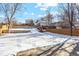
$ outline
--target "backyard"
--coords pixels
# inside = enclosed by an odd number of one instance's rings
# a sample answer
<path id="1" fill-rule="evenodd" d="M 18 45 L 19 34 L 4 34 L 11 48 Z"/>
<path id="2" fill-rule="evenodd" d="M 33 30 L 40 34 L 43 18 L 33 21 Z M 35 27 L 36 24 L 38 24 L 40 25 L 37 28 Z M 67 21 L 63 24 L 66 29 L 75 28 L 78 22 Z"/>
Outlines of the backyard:
<path id="1" fill-rule="evenodd" d="M 30 32 L 20 33 L 7 33 L 4 35 L 0 36 L 0 55 L 3 56 L 11 56 L 20 55 L 18 56 L 22 55 L 22 54 L 23 52 L 19 53 L 20 51 L 22 51 L 35 48 L 39 47 L 39 48 L 43 47 L 47 47 L 47 48 L 42 48 L 46 50 L 46 49 L 51 47 L 52 46 L 63 43 L 65 40 L 69 40 L 68 44 L 70 41 L 71 45 L 74 40 L 74 43 L 78 42 L 79 37 L 75 36 L 71 36 L 73 37 L 66 35 L 57 34 L 53 33 L 45 32 L 41 33 L 43 32 L 37 32 L 39 31 L 35 28 L 12 28 L 14 29 L 10 29 L 10 31 L 21 30 L 25 31 L 29 31 Z M 29 53 L 25 53 L 27 54 L 23 54 L 24 55 L 30 55 Z M 33 53 L 34 49 L 31 54 L 31 55 L 33 54 L 35 53 Z M 65 46 L 67 47 L 67 43 Z M 35 50 L 35 52 L 39 52 L 37 51 Z M 42 51 L 38 50 L 41 52 L 44 52 Z M 70 48 L 73 49 L 75 48 Z M 50 46 L 48 47 L 46 46 Z M 19 54 L 17 54 L 18 52 Z M 62 55 L 64 55 L 63 53 Z M 67 55 L 69 55 L 68 53 Z"/>
<path id="2" fill-rule="evenodd" d="M 79 4 L 77 3 L 56 3 L 55 5 L 52 3 L 48 4 L 50 3 L 24 3 L 26 4 L 20 3 L 0 3 L 0 56 L 79 56 Z"/>

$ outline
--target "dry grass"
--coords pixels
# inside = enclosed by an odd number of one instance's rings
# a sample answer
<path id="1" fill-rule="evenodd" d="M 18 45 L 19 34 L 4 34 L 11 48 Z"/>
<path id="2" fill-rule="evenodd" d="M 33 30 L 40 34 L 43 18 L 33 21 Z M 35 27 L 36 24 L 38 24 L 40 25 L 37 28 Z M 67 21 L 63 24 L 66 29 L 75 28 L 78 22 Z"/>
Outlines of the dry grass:
<path id="1" fill-rule="evenodd" d="M 16 30 L 9 32 L 12 33 L 25 33 L 30 32 L 30 30 L 24 31 L 26 30 Z"/>
<path id="2" fill-rule="evenodd" d="M 47 32 L 58 33 L 59 34 L 70 35 L 71 34 L 70 31 L 71 33 L 70 29 L 46 29 Z M 76 36 L 79 36 L 79 29 L 75 29 L 77 30 L 73 29 L 73 33 L 72 34 Z"/>
<path id="3" fill-rule="evenodd" d="M 12 28 L 27 28 L 32 27 L 32 25 L 13 25 Z"/>

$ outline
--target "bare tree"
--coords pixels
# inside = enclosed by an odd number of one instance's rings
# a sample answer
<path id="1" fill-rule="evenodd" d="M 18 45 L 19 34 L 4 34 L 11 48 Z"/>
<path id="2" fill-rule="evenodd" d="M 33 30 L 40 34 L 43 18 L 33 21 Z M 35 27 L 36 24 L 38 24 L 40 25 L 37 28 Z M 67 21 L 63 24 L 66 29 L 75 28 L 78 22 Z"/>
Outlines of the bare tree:
<path id="1" fill-rule="evenodd" d="M 1 12 L 4 12 L 2 13 L 6 16 L 5 17 L 8 21 L 9 28 L 11 28 L 11 21 L 14 17 L 14 16 L 17 12 L 18 11 L 20 10 L 21 6 L 21 4 L 17 3 L 2 3 L 0 4 Z"/>
<path id="2" fill-rule="evenodd" d="M 62 5 L 63 14 L 62 12 L 61 17 L 62 15 L 61 20 L 62 18 L 64 22 L 68 24 L 69 24 L 69 26 L 71 31 L 71 35 L 72 37 L 72 32 L 73 26 L 76 30 L 76 28 L 74 24 L 75 20 L 76 22 L 76 13 L 75 8 L 76 10 L 76 4 L 74 3 L 68 3 L 66 4 L 65 5 L 65 6 Z"/>
<path id="3" fill-rule="evenodd" d="M 48 25 L 52 22 L 53 16 L 54 15 L 50 14 L 49 10 L 45 11 L 47 12 L 46 19 L 47 17 Z"/>
<path id="4" fill-rule="evenodd" d="M 77 19 L 79 19 L 79 4 L 78 3 L 74 4 L 76 5 L 77 13 Z"/>

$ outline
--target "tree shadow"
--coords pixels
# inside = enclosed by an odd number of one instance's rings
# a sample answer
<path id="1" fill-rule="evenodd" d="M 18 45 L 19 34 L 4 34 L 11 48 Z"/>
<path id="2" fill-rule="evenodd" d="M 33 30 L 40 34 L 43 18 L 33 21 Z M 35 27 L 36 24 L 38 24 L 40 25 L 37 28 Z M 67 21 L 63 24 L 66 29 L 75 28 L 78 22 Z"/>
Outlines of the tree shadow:
<path id="1" fill-rule="evenodd" d="M 68 41 L 70 40 L 67 40 L 65 41 L 61 44 L 56 45 L 43 52 L 39 54 L 36 55 L 39 56 L 43 56 L 41 55 L 50 56 L 54 55 L 53 56 L 55 55 L 56 57 L 56 52 L 60 50 L 59 54 L 60 53 L 61 53 L 62 50 L 68 53 L 70 57 L 71 56 L 79 56 L 79 42 L 73 43 L 68 46 L 64 48 L 61 47 Z M 73 48 L 72 52 L 70 52 L 67 50 L 65 49 L 71 47 L 73 45 L 75 45 L 76 43 L 76 47 Z M 69 39 L 70 39 L 70 38 L 69 37 Z M 54 48 L 55 48 L 55 49 L 54 50 Z M 49 52 L 50 52 L 50 53 L 49 54 Z"/>
<path id="2" fill-rule="evenodd" d="M 70 54 L 70 56 L 79 56 L 79 41 L 76 45 L 76 48 L 75 46 L 73 50 Z"/>
<path id="3" fill-rule="evenodd" d="M 54 55 L 65 43 L 69 40 L 65 40 L 63 43 L 59 44 L 56 45 L 43 52 L 39 54 L 36 55 L 38 56 L 45 55 L 46 56 L 50 56 Z M 69 39 L 70 39 L 70 38 L 69 37 Z M 54 50 L 54 48 L 55 48 L 55 49 Z M 49 52 L 50 52 L 50 53 L 49 54 Z"/>

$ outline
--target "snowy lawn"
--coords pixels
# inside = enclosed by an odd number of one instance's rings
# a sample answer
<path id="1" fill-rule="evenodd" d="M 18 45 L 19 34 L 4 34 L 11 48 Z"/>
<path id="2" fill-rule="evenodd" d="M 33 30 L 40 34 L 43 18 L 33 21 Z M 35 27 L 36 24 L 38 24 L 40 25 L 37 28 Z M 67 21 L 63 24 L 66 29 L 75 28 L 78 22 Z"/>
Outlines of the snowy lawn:
<path id="1" fill-rule="evenodd" d="M 24 29 L 20 28 L 18 29 L 11 29 L 11 31 L 14 30 L 30 30 L 30 32 L 26 33 L 8 33 L 3 36 L 0 36 L 0 56 L 7 56 L 16 55 L 17 52 L 20 51 L 32 48 L 45 46 L 50 45 L 54 45 L 60 43 L 61 43 L 69 38 L 70 36 L 63 35 L 51 33 L 45 32 L 41 33 L 36 30 L 38 29 L 32 28 L 28 28 L 30 29 L 22 28 Z M 74 36 L 71 38 L 76 40 L 79 39 L 79 37 L 77 37 Z"/>

